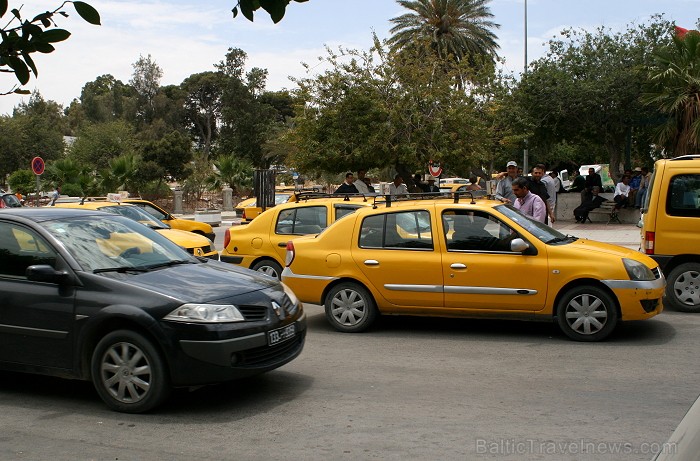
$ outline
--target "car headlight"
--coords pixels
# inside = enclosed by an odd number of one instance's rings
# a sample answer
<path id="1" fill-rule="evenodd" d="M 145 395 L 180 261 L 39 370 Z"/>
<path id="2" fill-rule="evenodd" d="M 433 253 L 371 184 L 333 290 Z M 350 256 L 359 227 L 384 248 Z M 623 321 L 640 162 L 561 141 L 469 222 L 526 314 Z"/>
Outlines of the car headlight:
<path id="1" fill-rule="evenodd" d="M 294 305 L 299 305 L 300 302 L 292 290 L 292 289 L 287 286 L 282 282 L 280 282 L 286 295 L 288 296 Z"/>
<path id="2" fill-rule="evenodd" d="M 179 307 L 164 317 L 164 320 L 183 322 L 208 323 L 216 323 L 239 322 L 245 320 L 240 311 L 233 305 L 198 304 L 188 303 Z"/>
<path id="3" fill-rule="evenodd" d="M 641 281 L 645 281 L 654 280 L 655 278 L 651 270 L 647 266 L 640 262 L 631 259 L 623 258 L 622 260 L 630 280 Z"/>

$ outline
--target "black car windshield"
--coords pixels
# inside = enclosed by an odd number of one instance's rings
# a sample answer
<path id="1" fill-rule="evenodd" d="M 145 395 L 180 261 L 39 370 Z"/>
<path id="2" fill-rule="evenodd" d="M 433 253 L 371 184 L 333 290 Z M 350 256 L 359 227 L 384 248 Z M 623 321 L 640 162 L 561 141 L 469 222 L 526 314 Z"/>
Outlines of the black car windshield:
<path id="1" fill-rule="evenodd" d="M 137 206 L 133 205 L 118 205 L 105 205 L 104 207 L 100 207 L 99 210 L 122 215 L 139 222 L 153 229 L 167 229 L 171 227 L 156 219 L 149 213 Z"/>
<path id="2" fill-rule="evenodd" d="M 43 226 L 71 253 L 85 271 L 105 272 L 105 269 L 120 268 L 123 272 L 131 268 L 138 270 L 158 266 L 164 267 L 175 261 L 181 262 L 186 261 L 199 262 L 183 249 L 157 232 L 130 219 L 117 215 L 106 214 L 102 216 L 71 217 L 44 222 Z"/>
<path id="3" fill-rule="evenodd" d="M 525 215 L 511 205 L 498 205 L 495 209 L 518 224 L 526 230 L 533 236 L 544 243 L 558 243 L 574 241 L 577 238 L 567 236 L 548 226 Z"/>

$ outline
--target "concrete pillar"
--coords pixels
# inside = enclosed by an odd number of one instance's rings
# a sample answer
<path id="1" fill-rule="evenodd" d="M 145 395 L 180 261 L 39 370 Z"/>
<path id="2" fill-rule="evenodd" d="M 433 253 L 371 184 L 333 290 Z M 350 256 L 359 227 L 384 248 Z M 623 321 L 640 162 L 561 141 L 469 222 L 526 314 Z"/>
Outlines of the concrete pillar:
<path id="1" fill-rule="evenodd" d="M 183 191 L 179 189 L 177 189 L 173 191 L 174 197 L 174 208 L 173 213 L 176 214 L 182 214 L 184 213 L 183 208 Z"/>
<path id="2" fill-rule="evenodd" d="M 233 191 L 231 187 L 226 186 L 222 189 L 223 197 L 223 211 L 229 212 L 234 210 L 232 196 Z"/>

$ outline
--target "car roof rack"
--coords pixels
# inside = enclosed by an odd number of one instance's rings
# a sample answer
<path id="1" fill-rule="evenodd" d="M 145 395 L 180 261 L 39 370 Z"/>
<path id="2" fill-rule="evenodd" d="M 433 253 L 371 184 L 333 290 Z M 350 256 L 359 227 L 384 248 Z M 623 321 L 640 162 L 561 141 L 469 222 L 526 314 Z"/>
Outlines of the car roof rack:
<path id="1" fill-rule="evenodd" d="M 335 193 L 329 193 L 309 191 L 303 191 L 299 192 L 295 192 L 296 201 L 314 199 L 340 198 L 344 198 L 345 201 L 350 201 L 350 198 L 362 198 L 366 202 L 370 196 L 363 194 Z"/>
<path id="2" fill-rule="evenodd" d="M 675 161 L 678 160 L 693 160 L 700 159 L 700 154 L 687 154 L 689 155 L 685 155 L 677 157 L 672 158 L 671 160 Z"/>
<path id="3" fill-rule="evenodd" d="M 467 197 L 471 199 L 470 204 L 476 204 L 475 198 L 493 198 L 484 191 L 461 191 L 453 192 L 449 192 L 426 192 L 402 194 L 393 198 L 391 194 L 379 195 L 375 196 L 373 208 L 377 208 L 381 204 L 385 204 L 386 207 L 391 207 L 391 202 L 403 201 L 430 200 L 452 198 L 455 203 L 460 203 L 460 197 Z"/>

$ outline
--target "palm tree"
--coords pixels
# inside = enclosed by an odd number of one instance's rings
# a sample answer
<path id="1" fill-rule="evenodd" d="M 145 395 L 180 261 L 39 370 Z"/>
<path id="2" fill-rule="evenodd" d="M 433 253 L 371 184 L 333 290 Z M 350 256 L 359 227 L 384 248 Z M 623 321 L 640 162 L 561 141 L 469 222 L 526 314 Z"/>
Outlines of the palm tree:
<path id="1" fill-rule="evenodd" d="M 491 21 L 493 17 L 487 4 L 490 0 L 397 0 L 398 4 L 412 11 L 389 20 L 396 25 L 391 28 L 392 37 L 388 40 L 393 49 L 401 49 L 412 48 L 427 43 L 440 58 L 451 57 L 459 62 L 467 59 L 474 67 L 482 67 L 484 63 L 493 63 L 499 46 L 496 42 L 497 36 L 491 31 L 501 26 Z"/>
<path id="2" fill-rule="evenodd" d="M 666 122 L 659 126 L 656 133 L 656 139 L 659 145 L 672 150 L 675 155 L 700 153 L 700 31 L 690 31 L 684 35 L 677 34 L 673 36 L 673 46 L 655 53 L 656 64 L 649 72 L 649 82 L 642 96 L 642 101 L 658 109 L 661 114 L 668 117 Z"/>
<path id="3" fill-rule="evenodd" d="M 210 179 L 210 187 L 213 189 L 221 189 L 225 184 L 234 189 L 245 187 L 249 187 L 252 185 L 253 171 L 253 166 L 246 160 L 234 155 L 221 155 L 214 163 L 215 169 L 214 174 Z"/>

